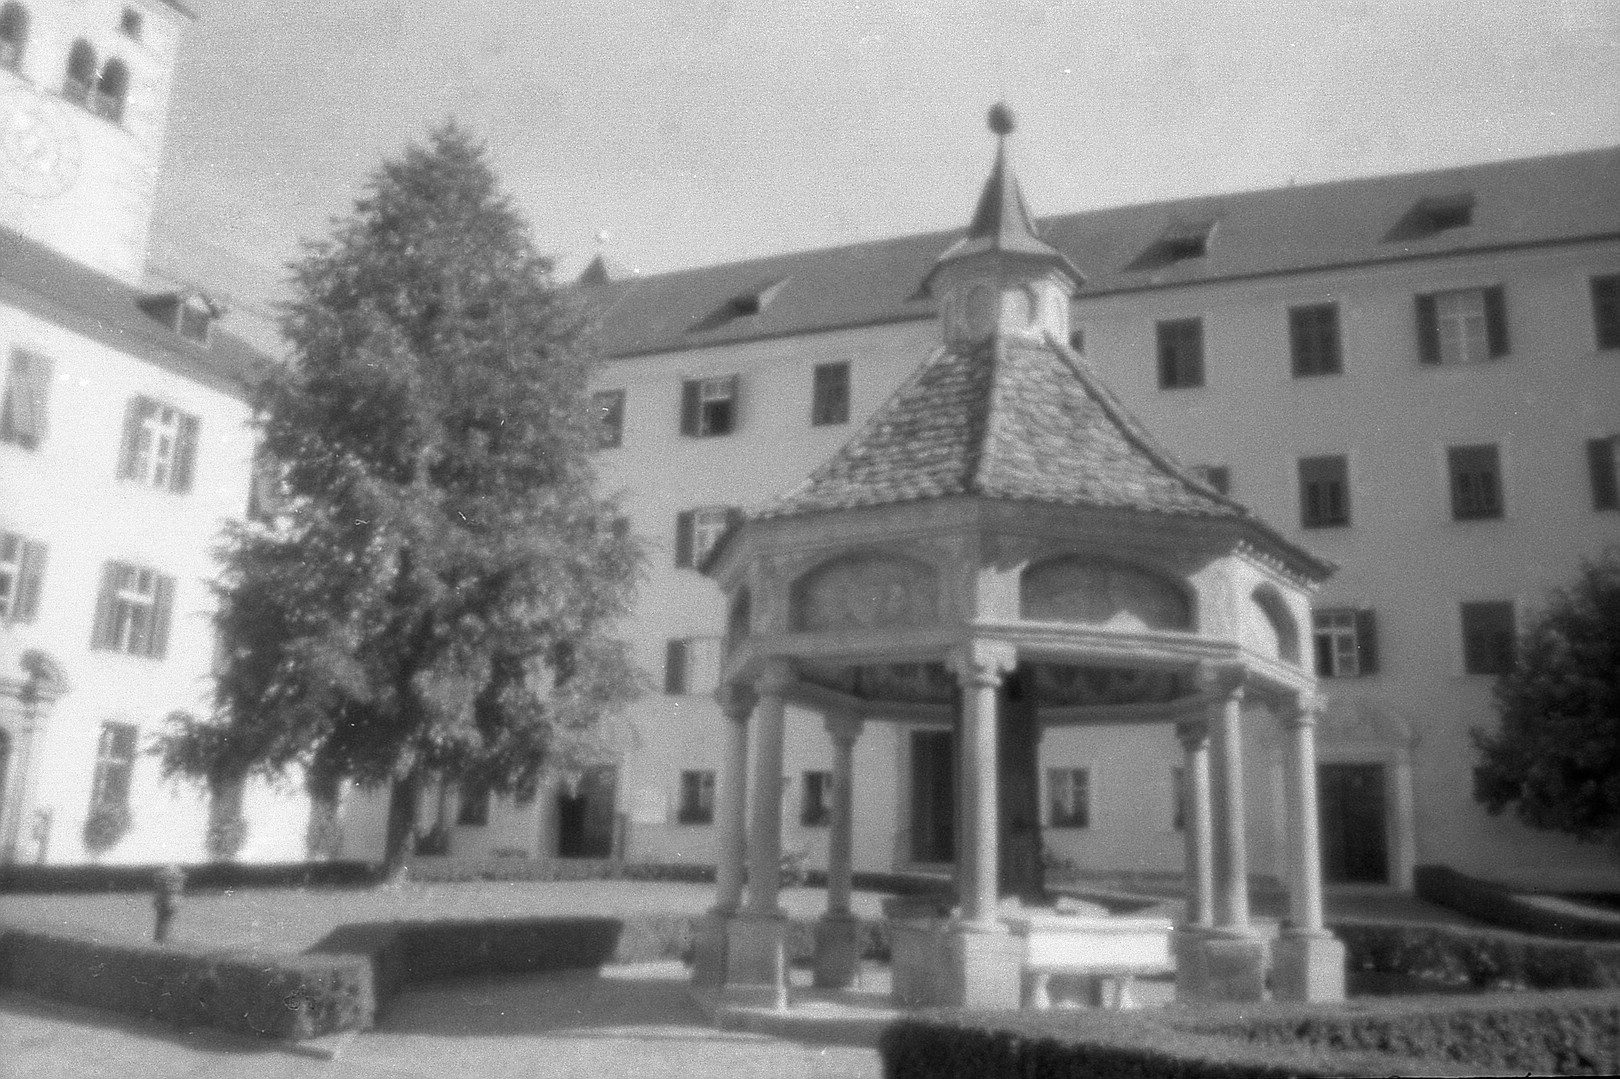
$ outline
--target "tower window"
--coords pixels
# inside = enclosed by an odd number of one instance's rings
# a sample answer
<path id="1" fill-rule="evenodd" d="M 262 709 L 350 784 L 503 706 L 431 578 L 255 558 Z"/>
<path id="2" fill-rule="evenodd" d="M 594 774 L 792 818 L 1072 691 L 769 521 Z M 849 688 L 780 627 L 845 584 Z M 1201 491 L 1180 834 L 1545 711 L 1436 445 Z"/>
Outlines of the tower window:
<path id="1" fill-rule="evenodd" d="M 120 28 L 122 33 L 133 40 L 139 41 L 142 37 L 144 28 L 144 19 L 142 13 L 132 8 L 126 7 L 121 13 Z"/>
<path id="2" fill-rule="evenodd" d="M 0 6 L 0 67 L 15 71 L 20 70 L 28 34 L 28 11 L 20 3 L 10 2 Z"/>
<path id="3" fill-rule="evenodd" d="M 97 61 L 94 49 L 83 38 L 75 41 L 70 50 L 62 91 L 62 97 L 77 104 L 88 106 L 90 97 L 97 81 Z"/>

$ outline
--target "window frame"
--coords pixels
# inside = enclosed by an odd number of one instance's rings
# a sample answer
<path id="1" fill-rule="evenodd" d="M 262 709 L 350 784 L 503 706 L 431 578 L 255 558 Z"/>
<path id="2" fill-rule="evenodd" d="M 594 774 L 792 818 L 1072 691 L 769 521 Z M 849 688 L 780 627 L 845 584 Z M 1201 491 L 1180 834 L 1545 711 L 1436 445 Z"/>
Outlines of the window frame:
<path id="1" fill-rule="evenodd" d="M 47 555 L 47 545 L 10 530 L 0 530 L 0 578 L 5 581 L 4 591 L 0 593 L 0 624 L 27 624 L 37 619 Z"/>
<path id="2" fill-rule="evenodd" d="M 695 507 L 678 512 L 676 518 L 676 532 L 674 554 L 674 565 L 679 568 L 698 568 L 722 536 L 742 518 L 740 507 L 717 505 Z"/>
<path id="3" fill-rule="evenodd" d="M 597 422 L 594 449 L 612 449 L 622 447 L 627 396 L 627 391 L 621 388 L 592 392 L 590 405 L 592 414 Z"/>
<path id="4" fill-rule="evenodd" d="M 685 769 L 680 772 L 676 811 L 676 824 L 688 826 L 707 826 L 714 824 L 715 814 L 716 772 L 712 769 Z"/>
<path id="5" fill-rule="evenodd" d="M 10 31 L 0 39 L 0 69 L 21 73 L 23 60 L 26 55 L 30 29 L 30 13 L 24 4 L 13 0 L 0 5 L 0 30 Z"/>
<path id="6" fill-rule="evenodd" d="M 1600 512 L 1620 510 L 1620 435 L 1611 435 L 1606 437 L 1588 439 L 1586 443 L 1588 474 L 1591 491 L 1592 510 Z"/>
<path id="7" fill-rule="evenodd" d="M 1418 335 L 1419 359 L 1425 366 L 1454 367 L 1486 363 L 1503 358 L 1511 353 L 1505 287 L 1499 284 L 1437 291 L 1417 294 L 1414 299 Z M 1472 315 L 1441 312 L 1442 303 L 1457 302 L 1473 297 L 1479 298 L 1481 326 L 1478 333 L 1471 333 L 1465 328 Z M 1459 328 L 1463 344 L 1461 349 L 1447 350 L 1447 324 Z M 1483 355 L 1473 356 L 1466 345 L 1476 340 L 1484 345 Z"/>
<path id="8" fill-rule="evenodd" d="M 18 347 L 11 350 L 6 363 L 4 384 L 0 391 L 0 443 L 15 445 L 30 451 L 37 450 L 48 437 L 50 390 L 54 374 L 54 364 L 49 357 L 28 348 Z"/>
<path id="9" fill-rule="evenodd" d="M 1620 274 L 1595 275 L 1590 278 L 1589 285 L 1592 307 L 1594 340 L 1597 351 L 1605 351 L 1620 349 Z"/>
<path id="10" fill-rule="evenodd" d="M 1446 446 L 1446 462 L 1449 503 L 1452 520 L 1460 522 L 1501 519 L 1505 517 L 1505 485 L 1501 450 L 1497 442 Z"/>
<path id="11" fill-rule="evenodd" d="M 1293 378 L 1308 378 L 1341 375 L 1343 371 L 1342 331 L 1337 301 L 1289 306 L 1288 310 L 1291 368 Z"/>
<path id="12" fill-rule="evenodd" d="M 177 494 L 187 494 L 192 489 L 200 439 L 200 419 L 195 415 L 165 401 L 144 395 L 134 395 L 126 407 L 123 438 L 120 453 L 118 474 L 120 479 Z"/>
<path id="13" fill-rule="evenodd" d="M 1499 676 L 1512 670 L 1516 663 L 1517 637 L 1519 630 L 1517 606 L 1512 600 L 1478 600 L 1460 602 L 1458 620 L 1461 648 L 1462 670 L 1465 675 Z"/>
<path id="14" fill-rule="evenodd" d="M 1046 792 L 1045 800 L 1047 827 L 1068 830 L 1085 830 L 1092 827 L 1091 768 L 1066 766 L 1045 768 Z M 1067 806 L 1060 802 L 1064 794 L 1068 795 Z"/>
<path id="15" fill-rule="evenodd" d="M 1312 649 L 1314 668 L 1317 677 L 1338 679 L 1367 677 L 1378 673 L 1378 645 L 1375 613 L 1369 608 L 1339 607 L 1312 610 Z"/>
<path id="16" fill-rule="evenodd" d="M 1207 486 L 1224 496 L 1230 497 L 1231 485 L 1231 469 L 1229 465 L 1200 464 L 1192 466 L 1192 470 L 1197 478 Z"/>
<path id="17" fill-rule="evenodd" d="M 165 659 L 176 591 L 176 579 L 148 566 L 115 560 L 104 563 L 90 648 L 160 660 Z"/>
<path id="18" fill-rule="evenodd" d="M 681 398 L 681 435 L 699 438 L 722 437 L 736 433 L 740 425 L 740 380 L 737 374 L 683 380 Z"/>
<path id="19" fill-rule="evenodd" d="M 131 803 L 134 766 L 138 755 L 139 729 L 136 724 L 118 721 L 109 721 L 102 724 L 98 737 L 91 787 L 89 808 L 92 814 L 99 810 L 117 808 L 129 811 Z"/>
<path id="20" fill-rule="evenodd" d="M 1348 454 L 1323 454 L 1299 458 L 1297 465 L 1300 522 L 1303 529 L 1350 527 L 1353 522 L 1349 462 Z"/>
<path id="21" fill-rule="evenodd" d="M 1205 352 L 1203 318 L 1194 316 L 1156 321 L 1155 326 L 1159 390 L 1200 388 L 1205 385 Z"/>
<path id="22" fill-rule="evenodd" d="M 847 425 L 850 420 L 852 388 L 852 370 L 850 361 L 836 361 L 817 364 L 812 368 L 812 388 L 811 425 L 816 427 Z"/>

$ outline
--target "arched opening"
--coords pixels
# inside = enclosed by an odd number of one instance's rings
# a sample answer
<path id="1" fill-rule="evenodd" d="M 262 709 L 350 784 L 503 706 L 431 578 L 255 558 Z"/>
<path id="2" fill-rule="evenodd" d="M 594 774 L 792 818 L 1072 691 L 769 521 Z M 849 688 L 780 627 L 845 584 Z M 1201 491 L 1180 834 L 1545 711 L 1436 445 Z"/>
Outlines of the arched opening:
<path id="1" fill-rule="evenodd" d="M 1262 585 L 1253 592 L 1252 599 L 1253 609 L 1244 620 L 1243 635 L 1244 643 L 1265 655 L 1298 666 L 1300 662 L 1300 637 L 1298 628 L 1281 595 L 1271 585 Z"/>
<path id="2" fill-rule="evenodd" d="M 92 111 L 115 123 L 120 123 L 123 116 L 129 81 L 128 67 L 120 60 L 115 58 L 108 61 L 102 69 L 91 105 Z"/>
<path id="3" fill-rule="evenodd" d="M 28 36 L 29 20 L 27 9 L 21 3 L 9 2 L 0 7 L 0 67 L 16 71 L 20 69 Z"/>
<path id="4" fill-rule="evenodd" d="M 74 42 L 69 53 L 62 94 L 66 99 L 81 105 L 88 105 L 90 97 L 97 81 L 97 61 L 94 49 L 82 38 Z"/>

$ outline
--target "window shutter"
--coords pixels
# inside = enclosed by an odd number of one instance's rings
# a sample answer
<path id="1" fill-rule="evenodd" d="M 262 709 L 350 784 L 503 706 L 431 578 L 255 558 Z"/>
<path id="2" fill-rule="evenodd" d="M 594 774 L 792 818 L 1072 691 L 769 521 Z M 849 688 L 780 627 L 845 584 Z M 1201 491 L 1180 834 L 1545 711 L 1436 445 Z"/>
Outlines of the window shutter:
<path id="1" fill-rule="evenodd" d="M 110 561 L 104 566 L 98 595 L 91 642 L 92 648 L 110 648 L 113 644 L 116 591 L 120 582 L 130 568 L 122 562 Z"/>
<path id="2" fill-rule="evenodd" d="M 693 566 L 694 540 L 694 524 L 695 516 L 693 511 L 682 511 L 677 514 L 675 552 L 674 560 L 677 567 L 689 567 Z"/>
<path id="3" fill-rule="evenodd" d="M 726 379 L 727 387 L 727 395 L 731 403 L 729 427 L 725 433 L 731 433 L 740 429 L 741 421 L 740 376 L 732 375 Z"/>
<path id="4" fill-rule="evenodd" d="M 1426 364 L 1438 364 L 1440 360 L 1440 342 L 1436 300 L 1433 294 L 1420 294 L 1415 297 L 1416 318 L 1420 361 Z"/>
<path id="5" fill-rule="evenodd" d="M 118 472 L 119 478 L 133 478 L 135 474 L 142 420 L 156 410 L 156 403 L 147 398 L 138 396 L 131 399 L 126 410 Z"/>
<path id="6" fill-rule="evenodd" d="M 680 429 L 681 435 L 694 436 L 699 435 L 701 406 L 700 391 L 700 382 L 696 380 L 683 381 L 681 407 Z"/>
<path id="7" fill-rule="evenodd" d="M 46 545 L 35 541 L 23 540 L 21 546 L 16 598 L 11 611 L 12 621 L 25 623 L 34 621 L 37 613 L 46 559 Z"/>
<path id="8" fill-rule="evenodd" d="M 168 637 L 176 586 L 175 578 L 157 574 L 151 628 L 149 635 L 145 654 L 153 658 L 163 659 L 166 655 Z"/>
<path id="9" fill-rule="evenodd" d="M 1587 446 L 1592 492 L 1593 508 L 1597 510 L 1615 509 L 1620 508 L 1620 482 L 1617 478 L 1616 465 L 1616 437 L 1589 440 Z"/>
<path id="10" fill-rule="evenodd" d="M 672 639 L 667 642 L 666 649 L 664 680 L 664 691 L 666 695 L 684 695 L 687 691 L 687 641 L 679 639 Z"/>
<path id="11" fill-rule="evenodd" d="M 1493 286 L 1483 290 L 1486 322 L 1488 353 L 1493 357 L 1508 355 L 1510 348 L 1505 301 L 1505 289 L 1501 286 Z"/>
<path id="12" fill-rule="evenodd" d="M 17 443 L 29 449 L 36 448 L 46 437 L 47 429 L 49 388 L 52 380 L 52 363 L 48 358 L 18 349 L 12 354 L 9 365 L 9 376 L 0 417 L 0 439 Z"/>
<path id="13" fill-rule="evenodd" d="M 1375 613 L 1371 610 L 1357 610 L 1355 614 L 1355 623 L 1358 665 L 1361 674 L 1366 675 L 1378 673 L 1378 645 Z"/>
<path id="14" fill-rule="evenodd" d="M 178 428 L 174 467 L 171 477 L 170 490 L 177 493 L 186 493 L 191 490 L 197 449 L 200 422 L 195 416 L 181 415 Z"/>

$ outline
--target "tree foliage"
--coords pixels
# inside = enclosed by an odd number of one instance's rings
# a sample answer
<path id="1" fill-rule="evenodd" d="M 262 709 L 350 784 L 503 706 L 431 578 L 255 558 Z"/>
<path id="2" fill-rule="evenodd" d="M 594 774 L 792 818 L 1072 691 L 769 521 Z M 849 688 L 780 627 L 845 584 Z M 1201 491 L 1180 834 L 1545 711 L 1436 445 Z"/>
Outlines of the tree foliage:
<path id="1" fill-rule="evenodd" d="M 633 693 L 638 681 L 613 625 L 629 610 L 641 556 L 614 501 L 598 494 L 588 457 L 596 429 L 588 408 L 589 318 L 579 301 L 554 283 L 523 222 L 500 191 L 480 147 L 463 129 L 448 123 L 375 173 L 352 213 L 293 267 L 294 298 L 281 319 L 294 359 L 269 371 L 255 401 L 263 451 L 281 480 L 270 523 L 236 526 L 227 535 L 219 623 L 226 653 L 212 718 L 178 725 L 164 745 L 166 769 L 218 781 L 303 768 L 313 793 L 329 798 L 343 778 L 372 786 L 437 773 L 507 790 L 531 787 L 545 768 L 578 769 L 613 756 L 602 725 Z M 389 856 L 397 861 L 401 839 L 391 827 Z"/>
<path id="2" fill-rule="evenodd" d="M 1548 604 L 1523 637 L 1516 667 L 1497 681 L 1494 693 L 1500 726 L 1493 734 L 1475 729 L 1473 739 L 1485 762 L 1476 774 L 1475 796 L 1493 814 L 1512 806 L 1517 818 L 1535 828 L 1569 833 L 1585 841 L 1620 841 L 1620 546 L 1583 565 L 1573 586 L 1553 592 Z"/>

